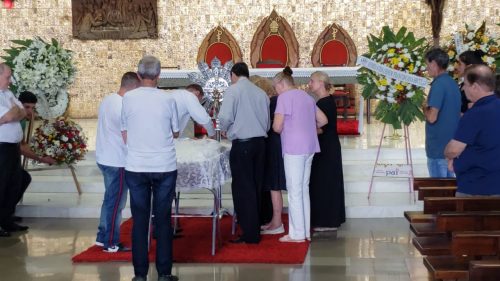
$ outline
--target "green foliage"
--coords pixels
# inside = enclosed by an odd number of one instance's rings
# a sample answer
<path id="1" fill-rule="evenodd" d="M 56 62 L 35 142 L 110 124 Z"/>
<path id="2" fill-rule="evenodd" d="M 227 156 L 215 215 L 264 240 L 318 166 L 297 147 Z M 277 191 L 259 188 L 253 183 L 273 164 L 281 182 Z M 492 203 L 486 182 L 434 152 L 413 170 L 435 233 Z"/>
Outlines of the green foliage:
<path id="1" fill-rule="evenodd" d="M 386 124 L 391 124 L 394 128 L 399 129 L 402 125 L 408 125 L 417 120 L 424 121 L 424 116 L 422 109 L 422 105 L 425 98 L 423 89 L 408 83 L 388 78 L 366 68 L 361 68 L 358 74 L 358 82 L 364 86 L 362 93 L 363 99 L 377 99 L 379 100 L 375 113 L 375 118 Z M 416 39 L 413 33 L 408 31 L 406 27 L 402 27 L 396 33 L 387 26 L 383 26 L 379 36 L 371 34 L 367 37 L 369 51 L 364 56 L 393 69 L 422 77 L 425 69 L 423 55 L 428 47 L 424 38 Z"/>

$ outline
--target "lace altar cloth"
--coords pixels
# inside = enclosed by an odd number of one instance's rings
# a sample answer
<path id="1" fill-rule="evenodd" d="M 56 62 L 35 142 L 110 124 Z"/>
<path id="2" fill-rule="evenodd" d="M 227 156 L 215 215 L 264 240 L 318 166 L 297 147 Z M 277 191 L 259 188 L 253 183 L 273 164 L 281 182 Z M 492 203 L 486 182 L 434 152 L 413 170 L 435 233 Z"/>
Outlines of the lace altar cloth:
<path id="1" fill-rule="evenodd" d="M 177 192 L 190 191 L 203 188 L 213 190 L 217 190 L 227 181 L 231 178 L 231 173 L 229 163 L 229 154 L 231 147 L 230 142 L 220 142 L 210 139 L 201 139 L 197 140 L 189 139 L 178 139 L 175 141 L 177 161 L 177 170 L 178 172 L 176 186 Z"/>

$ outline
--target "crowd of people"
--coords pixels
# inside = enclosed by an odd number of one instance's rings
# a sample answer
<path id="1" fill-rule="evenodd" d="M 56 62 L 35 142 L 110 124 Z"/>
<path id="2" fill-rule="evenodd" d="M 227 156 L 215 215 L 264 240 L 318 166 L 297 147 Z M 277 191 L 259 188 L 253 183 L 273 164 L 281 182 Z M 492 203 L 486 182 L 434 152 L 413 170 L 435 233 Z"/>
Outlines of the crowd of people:
<path id="1" fill-rule="evenodd" d="M 457 177 L 457 192 L 455 196 L 500 195 L 500 190 L 497 185 L 500 179 L 500 166 L 496 160 L 500 158 L 500 128 L 495 120 L 500 116 L 500 101 L 495 93 L 496 87 L 495 73 L 482 61 L 483 52 L 479 51 L 467 51 L 460 54 L 458 62 L 458 74 L 463 81 L 458 85 L 450 76 L 446 70 L 449 63 L 449 58 L 447 53 L 441 49 L 437 48 L 426 53 L 427 72 L 433 79 L 424 112 L 426 119 L 426 149 L 428 170 L 431 177 Z"/>
<path id="2" fill-rule="evenodd" d="M 331 94 L 333 85 L 325 72 L 317 71 L 311 75 L 307 93 L 296 86 L 291 68 L 287 67 L 270 79 L 249 75 L 248 65 L 239 61 L 231 69 L 231 85 L 226 89 L 218 117 L 222 135 L 232 142 L 229 161 L 232 175 L 231 189 L 235 213 L 240 228 L 238 237 L 232 243 L 259 243 L 262 235 L 283 234 L 278 241 L 285 243 L 300 243 L 310 241 L 312 232 L 337 230 L 345 220 L 344 185 L 341 148 L 336 128 L 337 122 L 336 102 Z M 157 87 L 161 68 L 159 59 L 146 55 L 140 60 L 137 71 L 123 74 L 118 91 L 104 98 L 99 108 L 96 144 L 96 162 L 103 175 L 105 190 L 95 244 L 108 253 L 132 251 L 135 281 L 145 280 L 149 269 L 148 248 L 151 213 L 154 217 L 156 244 L 156 267 L 160 281 L 179 280 L 172 273 L 172 240 L 171 211 L 177 176 L 176 153 L 174 139 L 182 135 L 190 117 L 205 129 L 209 137 L 215 137 L 213 121 L 202 105 L 203 89 L 198 85 L 190 85 L 186 88 L 165 92 Z M 426 151 L 430 177 L 458 177 L 458 196 L 483 195 L 500 195 L 495 185 L 500 179 L 500 164 L 495 160 L 500 158 L 500 128 L 494 120 L 500 119 L 500 101 L 495 94 L 495 74 L 481 62 L 480 52 L 464 52 L 459 59 L 459 73 L 464 82 L 459 86 L 446 71 L 449 61 L 448 55 L 441 49 L 432 49 L 425 55 L 429 76 L 434 77 L 424 110 L 426 121 Z M 22 93 L 18 101 L 8 89 L 12 72 L 6 64 L 0 64 L 0 236 L 9 236 L 12 231 L 24 231 L 28 228 L 15 223 L 21 219 L 14 215 L 16 205 L 32 179 L 21 166 L 21 155 L 49 164 L 56 163 L 53 159 L 36 155 L 23 140 L 23 120 L 32 120 L 37 97 L 29 92 Z M 119 235 L 121 214 L 127 200 L 129 193 L 133 222 L 131 249 L 122 244 Z M 287 191 L 288 205 L 288 228 L 283 223 L 283 191 Z"/>

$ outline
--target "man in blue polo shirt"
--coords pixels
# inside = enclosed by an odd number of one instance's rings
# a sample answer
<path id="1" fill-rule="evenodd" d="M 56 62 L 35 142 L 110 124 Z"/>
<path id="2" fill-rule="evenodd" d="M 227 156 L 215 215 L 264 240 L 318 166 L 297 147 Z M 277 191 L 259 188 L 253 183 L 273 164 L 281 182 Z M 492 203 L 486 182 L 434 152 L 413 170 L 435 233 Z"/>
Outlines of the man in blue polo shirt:
<path id="1" fill-rule="evenodd" d="M 448 66 L 449 60 L 448 54 L 439 48 L 428 51 L 425 57 L 429 76 L 435 78 L 432 82 L 426 105 L 424 109 L 426 120 L 426 138 L 425 143 L 427 159 L 427 164 L 430 177 L 446 178 L 447 177 L 454 177 L 454 174 L 448 170 L 448 163 L 444 155 L 444 149 L 448 142 L 452 139 L 458 124 L 460 118 L 461 100 L 461 94 L 458 85 L 448 74 L 446 70 Z"/>
<path id="2" fill-rule="evenodd" d="M 464 90 L 468 99 L 474 103 L 473 107 L 466 112 L 461 119 L 454 137 L 446 146 L 445 155 L 450 161 L 457 176 L 457 196 L 480 195 L 500 195 L 500 122 L 500 99 L 494 95 L 495 83 L 495 77 L 490 68 L 484 65 L 472 65 L 466 69 L 464 77 Z"/>

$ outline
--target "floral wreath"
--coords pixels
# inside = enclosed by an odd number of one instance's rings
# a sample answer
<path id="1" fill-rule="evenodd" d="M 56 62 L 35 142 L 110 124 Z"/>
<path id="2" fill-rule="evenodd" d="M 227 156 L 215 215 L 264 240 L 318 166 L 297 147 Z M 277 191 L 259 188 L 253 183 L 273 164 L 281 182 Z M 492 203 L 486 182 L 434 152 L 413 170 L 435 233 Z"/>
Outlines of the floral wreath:
<path id="1" fill-rule="evenodd" d="M 454 72 L 457 68 L 459 55 L 465 51 L 471 51 L 480 50 L 485 54 L 481 59 L 495 72 L 496 67 L 500 66 L 500 49 L 498 40 L 487 34 L 486 25 L 485 21 L 483 21 L 480 27 L 476 29 L 474 26 L 465 24 L 465 29 L 457 33 L 463 41 L 462 43 L 461 50 L 457 50 L 455 39 L 450 40 L 443 49 L 447 52 L 450 59 L 448 70 L 455 79 L 458 79 L 458 74 Z"/>
<path id="2" fill-rule="evenodd" d="M 37 111 L 40 116 L 45 119 L 55 118 L 62 115 L 66 110 L 68 102 L 68 96 L 66 89 L 74 80 L 76 69 L 73 64 L 72 59 L 72 52 L 62 48 L 56 40 L 52 38 L 51 43 L 47 43 L 38 37 L 32 40 L 15 40 L 11 41 L 18 46 L 5 50 L 8 55 L 3 57 L 8 65 L 13 69 L 13 82 L 10 89 L 15 93 L 19 93 L 23 91 L 32 91 L 38 98 Z"/>
<path id="3" fill-rule="evenodd" d="M 30 144 L 34 152 L 41 157 L 50 157 L 56 160 L 57 164 L 66 164 L 71 165 L 78 161 L 83 159 L 87 151 L 87 137 L 84 135 L 81 127 L 73 121 L 64 117 L 60 117 L 53 121 L 44 120 L 43 124 L 35 130 L 34 135 L 31 140 Z"/>
<path id="4" fill-rule="evenodd" d="M 423 88 L 400 80 L 390 78 L 384 75 L 364 67 L 359 70 L 358 80 L 360 84 L 364 86 L 362 94 L 365 99 L 375 99 L 379 100 L 378 104 L 375 111 L 375 117 L 383 123 L 390 124 L 396 129 L 400 129 L 403 123 L 406 127 L 416 120 L 424 120 L 424 115 L 421 108 L 425 98 Z M 424 52 L 427 48 L 424 38 L 417 40 L 412 32 L 407 33 L 407 29 L 403 26 L 396 34 L 386 25 L 382 30 L 381 35 L 378 37 L 371 34 L 368 38 L 369 52 L 363 56 L 391 69 L 422 77 L 425 69 L 424 62 Z"/>

